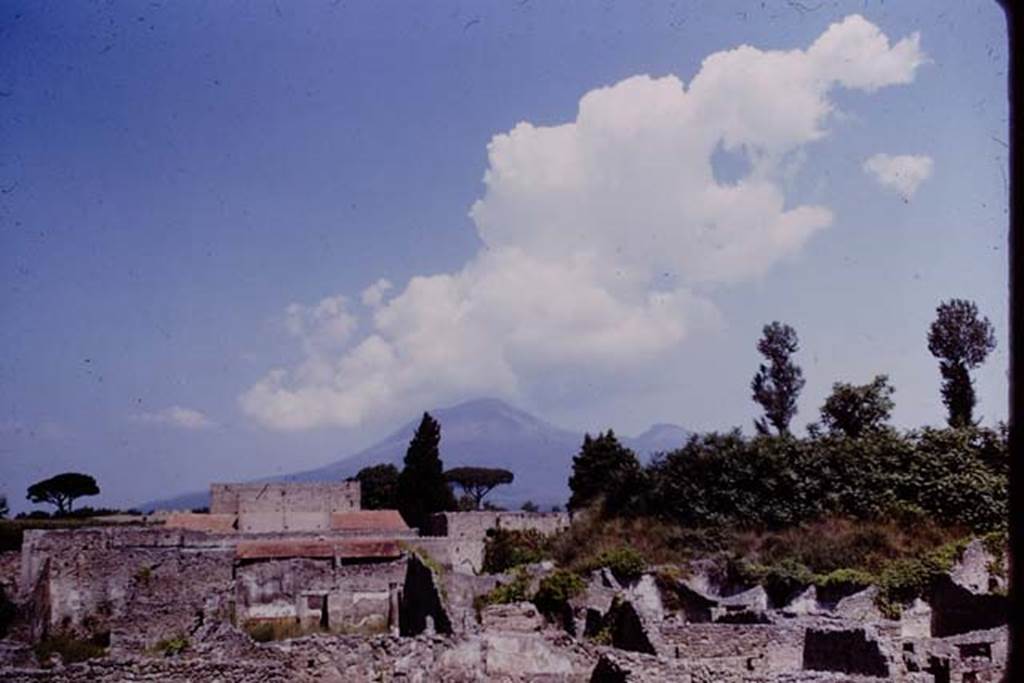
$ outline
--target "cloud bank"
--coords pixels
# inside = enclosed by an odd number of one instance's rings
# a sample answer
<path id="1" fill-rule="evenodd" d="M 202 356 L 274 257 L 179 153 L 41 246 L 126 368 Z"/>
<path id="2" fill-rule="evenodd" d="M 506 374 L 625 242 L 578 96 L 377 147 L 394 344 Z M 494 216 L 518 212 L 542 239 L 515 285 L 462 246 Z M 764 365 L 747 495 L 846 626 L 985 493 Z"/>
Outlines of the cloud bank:
<path id="1" fill-rule="evenodd" d="M 909 201 L 920 185 L 931 176 L 933 168 L 933 161 L 929 156 L 917 155 L 901 155 L 893 156 L 883 153 L 873 155 L 863 163 L 863 170 L 874 178 L 883 187 L 894 190 L 905 200 Z"/>
<path id="2" fill-rule="evenodd" d="M 759 278 L 832 222 L 832 212 L 823 205 L 788 205 L 783 179 L 808 145 L 824 136 L 833 105 L 828 94 L 837 87 L 866 91 L 911 82 L 924 59 L 917 33 L 894 44 L 871 23 L 856 14 L 830 26 L 807 50 L 763 51 L 746 45 L 707 56 L 688 87 L 677 77 L 635 76 L 583 95 L 575 121 L 551 127 L 523 122 L 489 142 L 484 194 L 469 210 L 484 247 L 458 272 L 414 277 L 397 293 L 385 279 L 371 285 L 361 294 L 362 309 L 354 309 L 345 297 L 330 297 L 310 307 L 294 304 L 285 312 L 289 331 L 298 338 L 306 358 L 295 367 L 273 369 L 239 398 L 243 411 L 272 429 L 357 425 L 405 405 L 429 405 L 477 394 L 515 396 L 537 378 L 553 374 L 623 370 L 659 358 L 699 327 L 716 324 L 717 310 L 701 293 L 707 287 Z M 741 154 L 749 168 L 736 182 L 724 183 L 715 179 L 711 157 L 719 150 Z"/>
<path id="3" fill-rule="evenodd" d="M 167 425 L 188 430 L 198 430 L 211 428 L 217 425 L 213 421 L 200 411 L 179 406 L 172 406 L 159 411 L 142 413 L 133 416 L 134 420 L 145 423 Z"/>

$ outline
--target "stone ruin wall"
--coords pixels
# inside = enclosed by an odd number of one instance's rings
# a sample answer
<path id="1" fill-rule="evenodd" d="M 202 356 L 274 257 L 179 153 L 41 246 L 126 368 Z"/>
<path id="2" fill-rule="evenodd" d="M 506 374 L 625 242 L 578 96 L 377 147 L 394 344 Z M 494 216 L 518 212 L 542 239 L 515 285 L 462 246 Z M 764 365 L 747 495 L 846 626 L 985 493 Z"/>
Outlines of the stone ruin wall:
<path id="1" fill-rule="evenodd" d="M 243 540 L 236 534 L 220 535 L 176 529 L 115 527 L 69 530 L 37 530 L 25 532 L 19 586 L 30 603 L 30 634 L 34 640 L 59 632 L 86 634 L 109 633 L 111 647 L 116 651 L 142 650 L 163 639 L 190 634 L 205 624 L 229 622 L 239 625 L 256 625 L 263 622 L 297 623 L 301 628 L 347 634 L 376 634 L 398 629 L 398 607 L 406 562 L 404 558 L 291 557 L 247 559 L 239 557 L 238 544 Z M 269 539 L 295 539 L 278 534 Z"/>
<path id="2" fill-rule="evenodd" d="M 553 534 L 568 528 L 570 523 L 569 513 L 536 513 L 512 511 L 468 511 L 435 513 L 429 517 L 422 531 L 424 535 L 412 543 L 428 552 L 440 562 L 457 572 L 476 574 L 482 570 L 484 555 L 485 540 L 489 531 L 495 529 L 518 530 L 534 530 L 547 535 Z"/>
<path id="3" fill-rule="evenodd" d="M 361 490 L 358 480 L 326 483 L 309 483 L 211 484 L 211 515 L 235 514 L 238 519 L 238 531 L 246 533 L 259 533 L 281 531 L 311 531 L 328 530 L 331 526 L 331 514 L 359 510 L 361 506 Z"/>
<path id="4" fill-rule="evenodd" d="M 258 539 L 166 529 L 120 527 L 26 533 L 19 589 L 34 594 L 41 626 L 53 630 L 109 631 L 112 657 L 85 665 L 74 681 L 114 680 L 160 672 L 204 681 L 228 660 L 256 675 L 286 661 L 306 667 L 309 658 L 270 663 L 266 655 L 323 647 L 333 654 L 316 661 L 352 675 L 332 680 L 362 680 L 361 673 L 397 672 L 410 648 L 436 643 L 410 671 L 429 671 L 439 680 L 481 680 L 478 674 L 523 682 L 535 674 L 562 681 L 621 681 L 626 670 L 637 680 L 688 680 L 692 683 L 770 681 L 854 681 L 862 674 L 910 683 L 1000 680 L 1006 662 L 1006 627 L 941 638 L 905 638 L 898 622 L 866 623 L 839 616 L 791 617 L 772 611 L 773 624 L 683 623 L 679 613 L 653 617 L 646 590 L 656 585 L 650 576 L 618 592 L 637 607 L 637 623 L 657 656 L 604 647 L 560 633 L 555 636 L 529 604 L 488 608 L 478 624 L 472 598 L 490 589 L 500 579 L 439 570 L 408 552 L 404 558 L 368 563 L 336 557 L 291 557 L 266 560 L 239 552 L 239 544 L 306 547 L 318 543 L 316 535 L 276 535 Z M 278 620 L 339 634 L 258 647 L 226 624 Z M 177 660 L 158 657 L 130 660 L 158 641 L 180 634 L 188 635 L 197 649 L 211 647 L 214 659 Z M 432 554 L 466 541 L 441 537 L 382 542 Z M 222 648 L 214 633 L 231 631 L 258 654 L 250 661 Z M 368 541 L 340 537 L 326 543 L 337 546 Z M 422 633 L 452 633 L 444 643 Z M 404 622 L 409 638 L 391 638 Z M 233 681 L 242 671 L 220 672 Z M 16 680 L 37 680 L 35 670 Z M 348 634 L 360 634 L 364 639 L 345 642 Z M 365 647 L 382 648 L 368 658 Z M 979 602 L 974 609 L 989 611 L 987 603 Z M 593 575 L 591 584 L 605 581 Z"/>
<path id="5" fill-rule="evenodd" d="M 553 534 L 568 528 L 570 523 L 569 513 L 536 513 L 516 511 L 468 511 L 466 512 L 444 512 L 431 515 L 423 531 L 425 536 L 442 536 L 450 538 L 466 538 L 483 541 L 490 529 L 499 529 L 523 531 L 534 530 L 544 534 Z"/>
<path id="6" fill-rule="evenodd" d="M 244 563 L 236 568 L 236 613 L 238 621 L 250 624 L 282 622 L 287 623 L 297 622 L 302 630 L 354 635 L 368 635 L 389 633 L 398 628 L 398 609 L 401 598 L 401 588 L 406 572 L 405 559 L 369 564 L 346 564 L 323 558 L 290 558 L 281 560 Z"/>
<path id="7" fill-rule="evenodd" d="M 227 618 L 232 600 L 232 545 L 203 534 L 192 534 L 154 529 L 97 528 L 68 531 L 29 531 L 25 533 L 20 588 L 33 594 L 31 634 L 37 639 L 56 632 L 109 633 L 113 648 L 132 648 L 193 630 L 205 620 Z"/>

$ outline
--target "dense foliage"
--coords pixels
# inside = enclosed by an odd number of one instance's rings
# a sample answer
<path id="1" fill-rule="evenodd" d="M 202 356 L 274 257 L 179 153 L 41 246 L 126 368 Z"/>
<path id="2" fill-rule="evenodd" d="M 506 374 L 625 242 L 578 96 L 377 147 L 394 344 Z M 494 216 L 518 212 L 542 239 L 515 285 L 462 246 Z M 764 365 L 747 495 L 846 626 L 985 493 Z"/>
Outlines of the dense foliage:
<path id="1" fill-rule="evenodd" d="M 746 439 L 739 431 L 694 435 L 682 448 L 657 458 L 647 470 L 652 486 L 648 508 L 673 521 L 688 526 L 737 525 L 743 527 L 779 528 L 829 516 L 847 516 L 860 519 L 885 518 L 907 513 L 925 513 L 942 524 L 961 524 L 983 532 L 1005 525 L 1008 513 L 1008 449 L 1006 429 L 924 429 L 904 434 L 888 429 L 870 432 L 856 439 L 833 433 L 802 439 L 761 436 Z"/>
<path id="2" fill-rule="evenodd" d="M 821 423 L 829 432 L 838 433 L 854 439 L 870 432 L 876 432 L 884 429 L 890 418 L 895 403 L 891 398 L 895 390 L 890 384 L 887 375 L 877 375 L 870 384 L 857 385 L 841 382 L 834 383 L 831 395 L 827 398 L 821 409 Z"/>
<path id="3" fill-rule="evenodd" d="M 361 507 L 365 509 L 398 509 L 398 490 L 399 470 L 392 464 L 382 464 L 363 468 L 354 477 L 360 482 L 361 496 Z"/>
<path id="4" fill-rule="evenodd" d="M 411 441 L 404 460 L 404 467 L 398 478 L 398 494 L 399 510 L 408 525 L 420 529 L 430 513 L 455 509 L 455 499 L 444 476 L 444 470 L 439 450 L 441 435 L 441 425 L 428 413 L 424 413 L 421 423 Z"/>
<path id="5" fill-rule="evenodd" d="M 485 542 L 482 568 L 485 573 L 501 573 L 517 566 L 541 561 L 551 555 L 551 539 L 535 530 L 516 530 L 494 529 L 489 532 Z"/>
<path id="6" fill-rule="evenodd" d="M 574 457 L 572 473 L 569 482 L 571 496 L 568 504 L 569 510 L 577 510 L 599 503 L 605 512 L 612 515 L 635 511 L 645 488 L 644 473 L 634 452 L 620 444 L 612 429 L 595 437 L 586 434 L 579 453 Z"/>
<path id="7" fill-rule="evenodd" d="M 965 427 L 973 425 L 973 410 L 976 404 L 976 397 L 969 371 L 979 366 L 996 346 L 993 326 L 986 317 L 979 318 L 978 310 L 975 302 L 959 299 L 953 299 L 939 305 L 928 335 L 928 349 L 940 362 L 940 374 L 943 380 L 942 397 L 948 413 L 948 424 L 952 427 Z"/>
<path id="8" fill-rule="evenodd" d="M 586 584 L 580 575 L 575 572 L 559 569 L 541 579 L 532 600 L 535 605 L 542 614 L 549 615 L 557 615 L 565 611 L 568 601 L 586 591 Z"/>

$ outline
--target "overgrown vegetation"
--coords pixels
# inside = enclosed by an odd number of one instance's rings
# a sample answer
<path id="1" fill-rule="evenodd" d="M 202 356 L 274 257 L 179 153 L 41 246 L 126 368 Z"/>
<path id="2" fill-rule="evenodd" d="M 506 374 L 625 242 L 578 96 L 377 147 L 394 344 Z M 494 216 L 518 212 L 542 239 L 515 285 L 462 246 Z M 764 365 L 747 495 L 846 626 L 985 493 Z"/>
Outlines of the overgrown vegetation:
<path id="1" fill-rule="evenodd" d="M 557 570 L 541 580 L 532 600 L 540 612 L 547 615 L 555 615 L 561 613 L 571 599 L 584 592 L 586 588 L 586 583 L 577 573 L 566 570 Z"/>
<path id="2" fill-rule="evenodd" d="M 522 602 L 533 602 L 540 612 L 550 618 L 563 613 L 569 600 L 583 592 L 586 588 L 585 580 L 575 571 L 560 569 L 541 578 L 536 591 L 531 592 L 531 577 L 524 567 L 519 567 L 513 573 L 510 581 L 498 585 L 489 592 L 476 596 L 474 606 L 478 615 L 488 605 L 507 604 Z"/>
<path id="3" fill-rule="evenodd" d="M 482 568 L 485 573 L 501 573 L 521 565 L 535 563 L 552 556 L 552 539 L 534 530 L 515 530 L 493 529 L 485 540 L 484 556 Z"/>
<path id="4" fill-rule="evenodd" d="M 486 606 L 496 604 L 506 604 L 529 601 L 530 597 L 530 586 L 531 580 L 529 575 L 521 566 L 513 574 L 509 582 L 498 585 L 489 592 L 478 595 L 474 598 L 474 607 L 478 613 Z"/>
<path id="5" fill-rule="evenodd" d="M 589 555 L 573 564 L 573 568 L 581 572 L 588 572 L 603 568 L 608 568 L 619 582 L 630 582 L 640 577 L 646 569 L 648 564 L 642 555 L 630 546 L 620 546 L 612 549 L 603 551 L 595 555 Z"/>
<path id="6" fill-rule="evenodd" d="M 885 520 L 909 516 L 926 517 L 944 525 L 964 525 L 981 534 L 1005 527 L 1008 514 L 1008 462 L 1007 429 L 999 428 L 934 429 L 926 428 L 902 434 L 892 429 L 870 431 L 855 439 L 836 432 L 804 438 L 765 436 L 746 438 L 738 431 L 694 435 L 682 448 L 656 458 L 645 473 L 651 485 L 643 509 L 657 511 L 658 516 L 687 527 L 731 526 L 778 529 L 832 516 Z"/>

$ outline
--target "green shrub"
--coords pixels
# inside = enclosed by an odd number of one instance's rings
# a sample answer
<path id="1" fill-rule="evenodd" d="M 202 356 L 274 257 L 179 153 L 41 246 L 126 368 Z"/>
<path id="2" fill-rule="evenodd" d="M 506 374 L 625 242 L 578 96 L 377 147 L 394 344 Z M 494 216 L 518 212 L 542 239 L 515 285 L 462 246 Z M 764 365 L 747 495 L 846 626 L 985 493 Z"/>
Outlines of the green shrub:
<path id="1" fill-rule="evenodd" d="M 109 633 L 103 632 L 87 638 L 81 638 L 69 633 L 62 633 L 54 634 L 45 638 L 36 645 L 34 649 L 37 659 L 45 666 L 52 654 L 59 654 L 64 664 L 70 664 L 104 656 L 109 645 Z"/>
<path id="2" fill-rule="evenodd" d="M 883 569 L 878 578 L 879 593 L 876 597 L 876 604 L 885 616 L 898 619 L 903 606 L 911 602 L 916 598 L 927 596 L 938 578 L 950 570 L 955 562 L 961 557 L 968 541 L 960 540 L 944 545 L 918 557 L 905 557 L 891 563 Z"/>
<path id="3" fill-rule="evenodd" d="M 533 602 L 541 613 L 552 615 L 563 611 L 569 600 L 585 591 L 586 583 L 577 573 L 566 570 L 558 570 L 545 577 L 540 581 L 537 592 L 533 597 Z"/>
<path id="4" fill-rule="evenodd" d="M 520 567 L 513 575 L 510 582 L 498 585 L 486 594 L 479 595 L 474 598 L 474 607 L 478 614 L 484 607 L 494 604 L 505 604 L 530 601 L 529 591 L 531 580 L 530 575 Z"/>
<path id="5" fill-rule="evenodd" d="M 820 588 L 850 589 L 863 589 L 877 582 L 877 577 L 872 573 L 856 569 L 843 568 L 835 570 L 827 574 L 815 576 L 814 584 Z"/>
<path id="6" fill-rule="evenodd" d="M 1006 562 L 1009 543 L 1008 533 L 1005 531 L 996 531 L 985 535 L 981 539 L 984 548 L 994 559 L 987 564 L 987 569 L 991 575 L 1004 580 L 1008 579 L 1008 570 Z"/>
<path id="7" fill-rule="evenodd" d="M 640 577 L 647 570 L 647 563 L 643 556 L 631 547 L 625 546 L 601 552 L 599 554 L 588 557 L 581 561 L 575 569 L 579 572 L 588 572 L 607 567 L 619 581 L 630 582 Z"/>
<path id="8" fill-rule="evenodd" d="M 495 529 L 490 532 L 485 542 L 484 557 L 482 568 L 484 573 L 502 573 L 521 565 L 538 562 L 551 556 L 551 539 L 535 530 L 527 530 L 523 531 Z"/>

